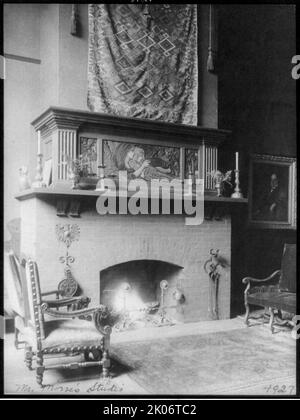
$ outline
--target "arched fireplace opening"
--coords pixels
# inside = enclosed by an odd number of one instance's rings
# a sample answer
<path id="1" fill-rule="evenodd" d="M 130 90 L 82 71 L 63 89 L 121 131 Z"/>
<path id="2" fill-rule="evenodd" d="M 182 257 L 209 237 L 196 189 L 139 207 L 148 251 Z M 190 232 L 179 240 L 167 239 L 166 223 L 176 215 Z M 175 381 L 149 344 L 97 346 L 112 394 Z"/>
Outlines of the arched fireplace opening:
<path id="1" fill-rule="evenodd" d="M 157 325 L 170 324 L 180 322 L 184 306 L 184 297 L 182 276 L 180 274 L 183 267 L 168 262 L 156 260 L 134 260 L 108 267 L 100 272 L 100 302 L 110 308 L 117 316 L 116 329 L 120 330 Z"/>

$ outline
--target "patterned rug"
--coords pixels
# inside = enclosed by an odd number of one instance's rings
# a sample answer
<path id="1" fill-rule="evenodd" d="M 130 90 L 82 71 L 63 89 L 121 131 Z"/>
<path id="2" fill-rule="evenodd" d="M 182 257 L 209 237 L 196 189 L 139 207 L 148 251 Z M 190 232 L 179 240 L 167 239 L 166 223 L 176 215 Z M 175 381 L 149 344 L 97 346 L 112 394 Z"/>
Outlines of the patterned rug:
<path id="1" fill-rule="evenodd" d="M 187 394 L 191 395 L 214 394 L 234 395 L 240 389 L 264 385 L 264 381 L 270 387 L 270 382 L 275 385 L 284 382 L 286 378 L 293 383 L 296 369 L 296 342 L 287 334 L 272 334 L 264 327 L 249 328 L 209 334 L 171 338 L 163 338 L 159 340 L 129 343 L 121 343 L 112 347 L 112 357 L 123 365 L 130 377 L 149 393 L 156 394 Z"/>

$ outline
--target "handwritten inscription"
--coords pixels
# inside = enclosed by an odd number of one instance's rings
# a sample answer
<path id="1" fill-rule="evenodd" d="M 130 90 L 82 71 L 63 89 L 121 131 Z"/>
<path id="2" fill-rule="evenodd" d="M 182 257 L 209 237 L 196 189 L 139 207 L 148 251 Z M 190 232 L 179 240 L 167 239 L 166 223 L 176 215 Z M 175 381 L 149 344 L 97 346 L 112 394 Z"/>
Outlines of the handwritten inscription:
<path id="1" fill-rule="evenodd" d="M 35 389 L 27 384 L 16 384 L 16 392 L 19 393 L 29 394 L 40 393 L 52 393 L 59 394 L 57 393 L 70 394 L 92 393 L 107 392 L 114 393 L 118 393 L 123 391 L 123 387 L 116 384 L 109 380 L 107 381 L 96 381 L 88 386 L 84 386 L 80 383 L 71 386 L 62 384 L 46 385 L 39 389 Z"/>
<path id="2" fill-rule="evenodd" d="M 295 386 L 291 385 L 287 385 L 283 384 L 279 385 L 280 384 L 272 384 L 274 385 L 269 385 L 266 387 L 265 388 L 267 393 L 270 394 L 287 395 L 291 395 L 295 394 Z"/>

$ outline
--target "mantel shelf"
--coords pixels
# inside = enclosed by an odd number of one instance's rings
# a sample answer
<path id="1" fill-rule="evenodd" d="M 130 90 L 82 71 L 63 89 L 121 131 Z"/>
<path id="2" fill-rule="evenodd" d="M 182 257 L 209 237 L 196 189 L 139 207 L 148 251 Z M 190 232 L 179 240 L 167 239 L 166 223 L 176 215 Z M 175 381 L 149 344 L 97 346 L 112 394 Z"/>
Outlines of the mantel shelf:
<path id="1" fill-rule="evenodd" d="M 101 191 L 89 190 L 81 190 L 62 188 L 50 188 L 40 188 L 28 189 L 21 192 L 15 195 L 15 198 L 20 201 L 25 200 L 32 198 L 59 198 L 78 199 L 82 197 L 97 197 L 103 194 Z M 214 193 L 209 192 L 204 194 L 204 201 L 207 202 L 223 203 L 236 204 L 248 204 L 248 198 L 241 198 L 237 199 L 228 197 L 219 197 Z M 128 199 L 136 192 L 127 191 Z M 197 197 L 194 193 L 192 197 Z"/>

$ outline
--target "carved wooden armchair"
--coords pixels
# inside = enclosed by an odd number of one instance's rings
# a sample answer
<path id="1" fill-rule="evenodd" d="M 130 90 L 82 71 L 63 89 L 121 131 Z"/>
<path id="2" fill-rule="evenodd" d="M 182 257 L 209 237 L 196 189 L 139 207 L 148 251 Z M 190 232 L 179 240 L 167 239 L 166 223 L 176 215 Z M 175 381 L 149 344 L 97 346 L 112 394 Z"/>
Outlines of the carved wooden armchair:
<path id="1" fill-rule="evenodd" d="M 72 369 L 91 366 L 102 367 L 103 377 L 108 376 L 110 364 L 109 355 L 110 336 L 111 332 L 109 311 L 103 305 L 93 308 L 87 308 L 67 311 L 57 310 L 57 307 L 66 305 L 65 301 L 58 300 L 46 301 L 41 293 L 40 288 L 38 269 L 37 264 L 29 258 L 23 258 L 21 262 L 25 269 L 29 315 L 27 326 L 21 331 L 26 343 L 25 350 L 25 362 L 30 371 L 34 360 L 36 365 L 36 377 L 38 384 L 42 386 L 44 370 L 61 368 Z M 75 356 L 84 355 L 84 361 L 45 365 L 46 358 Z M 45 315 L 50 319 L 45 322 Z"/>
<path id="2" fill-rule="evenodd" d="M 258 279 L 250 277 L 246 277 L 241 281 L 247 285 L 244 294 L 244 299 L 246 311 L 245 320 L 246 325 L 249 325 L 250 309 L 249 304 L 262 307 L 270 311 L 269 325 L 272 333 L 274 330 L 274 320 L 279 325 L 284 325 L 289 324 L 294 325 L 294 321 L 282 320 L 282 311 L 292 314 L 296 314 L 296 244 L 285 244 L 282 257 L 281 265 L 281 269 L 275 271 L 268 277 L 264 279 Z M 279 311 L 275 320 L 275 318 L 275 310 Z"/>
<path id="3" fill-rule="evenodd" d="M 25 344 L 25 342 L 19 340 L 20 331 L 27 327 L 29 316 L 29 307 L 25 303 L 29 300 L 24 298 L 27 296 L 26 287 L 23 287 L 22 280 L 22 276 L 25 278 L 24 268 L 22 266 L 18 258 L 12 250 L 5 252 L 4 264 L 5 272 L 5 285 L 8 295 L 10 311 L 11 311 L 14 318 L 14 328 L 15 338 L 14 343 L 17 350 L 20 344 Z M 58 289 L 47 292 L 41 293 L 44 301 L 48 303 L 49 307 L 58 309 L 65 307 L 69 310 L 72 309 L 81 309 L 87 307 L 90 302 L 90 298 L 83 296 L 74 297 L 78 286 L 74 279 L 63 279 L 58 285 Z M 45 300 L 45 296 L 55 295 L 55 300 Z"/>
<path id="4" fill-rule="evenodd" d="M 17 350 L 20 343 L 23 343 L 18 340 L 19 335 L 19 331 L 24 329 L 26 325 L 26 319 L 24 297 L 22 287 L 20 268 L 18 259 L 13 252 L 14 251 L 4 252 L 4 283 L 5 289 L 7 293 L 7 299 L 4 303 L 6 313 L 13 317 L 14 323 L 14 328 L 15 338 L 14 343 Z"/>

